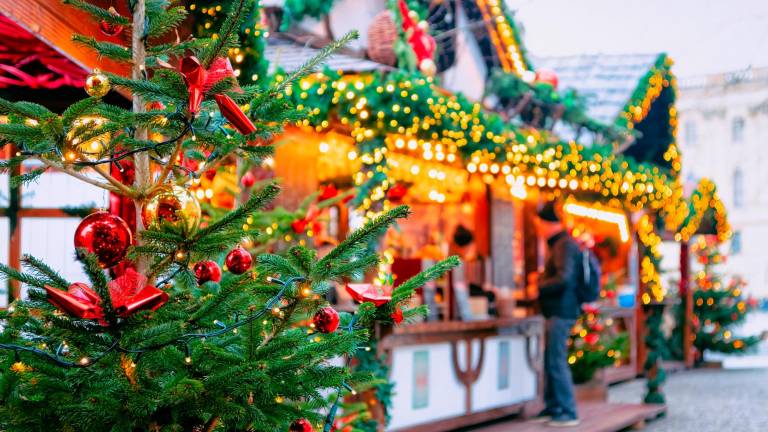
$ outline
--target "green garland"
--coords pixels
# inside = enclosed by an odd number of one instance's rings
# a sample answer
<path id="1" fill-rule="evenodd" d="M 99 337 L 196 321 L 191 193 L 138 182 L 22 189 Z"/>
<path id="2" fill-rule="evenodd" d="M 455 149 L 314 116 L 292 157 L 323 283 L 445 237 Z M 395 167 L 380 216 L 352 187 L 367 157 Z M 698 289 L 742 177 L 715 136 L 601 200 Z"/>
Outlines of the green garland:
<path id="1" fill-rule="evenodd" d="M 546 83 L 528 83 L 513 73 L 507 73 L 500 69 L 495 69 L 491 74 L 485 91 L 486 95 L 494 95 L 499 98 L 500 106 L 511 106 L 526 94 L 531 94 L 533 104 L 541 107 L 545 113 L 551 115 L 560 104 L 564 110 L 561 120 L 577 128 L 582 127 L 602 136 L 609 142 L 621 143 L 629 136 L 634 134 L 631 130 L 615 125 L 606 124 L 592 118 L 587 113 L 586 100 L 573 89 L 567 89 L 561 94 L 550 85 Z"/>
<path id="2" fill-rule="evenodd" d="M 564 143 L 545 131 L 530 131 L 517 128 L 505 121 L 497 114 L 484 111 L 479 104 L 470 102 L 462 94 L 448 94 L 429 79 L 400 70 L 389 73 L 376 73 L 347 77 L 335 71 L 326 70 L 288 92 L 288 96 L 308 117 L 299 123 L 322 131 L 331 127 L 329 119 L 335 119 L 343 125 L 350 127 L 352 135 L 361 146 L 360 153 L 378 162 L 376 166 L 383 166 L 383 158 L 375 156 L 375 150 L 385 148 L 384 138 L 394 133 L 437 142 L 444 140 L 457 146 L 457 151 L 467 167 L 477 158 L 489 159 L 499 164 L 508 164 L 520 174 L 551 175 L 562 178 L 575 173 L 591 180 L 590 191 L 600 193 L 606 198 L 617 197 L 638 208 L 650 203 L 652 208 L 658 208 L 671 196 L 673 180 L 666 172 L 653 164 L 639 163 L 630 158 L 613 155 L 608 148 L 597 146 L 590 148 Z M 653 192 L 632 187 L 630 180 L 646 179 L 647 184 L 653 184 Z"/>
<path id="3" fill-rule="evenodd" d="M 644 339 L 646 347 L 646 358 L 643 366 L 647 380 L 647 392 L 644 398 L 645 403 L 661 404 L 665 403 L 665 397 L 662 390 L 662 386 L 666 379 L 666 372 L 663 367 L 661 362 L 663 358 L 663 350 L 665 346 L 665 339 L 661 327 L 663 319 L 664 304 L 651 304 L 642 306 L 646 315 L 646 323 L 647 333 Z"/>

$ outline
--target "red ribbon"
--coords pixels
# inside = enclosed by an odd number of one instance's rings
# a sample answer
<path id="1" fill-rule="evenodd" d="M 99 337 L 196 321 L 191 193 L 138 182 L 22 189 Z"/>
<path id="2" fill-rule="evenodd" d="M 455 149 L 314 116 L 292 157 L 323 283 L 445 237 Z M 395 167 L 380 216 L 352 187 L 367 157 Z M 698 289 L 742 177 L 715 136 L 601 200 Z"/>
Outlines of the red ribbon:
<path id="1" fill-rule="evenodd" d="M 377 286 L 367 283 L 369 284 L 347 284 L 346 287 L 347 292 L 351 295 L 353 299 L 359 302 L 372 302 L 376 307 L 380 307 L 390 301 L 392 297 L 392 286 Z"/>
<path id="2" fill-rule="evenodd" d="M 182 59 L 179 69 L 185 80 L 189 94 L 189 112 L 193 114 L 198 114 L 204 95 L 204 87 L 206 79 L 206 72 L 199 60 L 194 56 L 190 56 Z"/>
<path id="3" fill-rule="evenodd" d="M 216 94 L 214 97 L 222 114 L 238 132 L 244 135 L 250 134 L 256 131 L 256 127 L 240 108 L 232 98 L 224 94 Z"/>
<path id="4" fill-rule="evenodd" d="M 112 305 L 117 315 L 124 318 L 144 309 L 156 310 L 168 301 L 168 294 L 153 286 L 146 284 L 147 278 L 129 267 L 124 274 L 108 283 Z M 102 326 L 107 326 L 101 304 L 102 300 L 94 290 L 83 283 L 74 283 L 65 291 L 46 286 L 49 302 L 67 314 L 86 319 L 97 319 Z"/>

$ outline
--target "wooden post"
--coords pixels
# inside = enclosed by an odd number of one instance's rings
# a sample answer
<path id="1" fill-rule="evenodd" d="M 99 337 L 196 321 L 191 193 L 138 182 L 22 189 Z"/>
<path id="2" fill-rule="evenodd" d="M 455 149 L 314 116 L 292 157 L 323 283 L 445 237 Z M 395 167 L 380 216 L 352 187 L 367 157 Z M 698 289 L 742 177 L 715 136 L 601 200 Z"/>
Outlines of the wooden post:
<path id="1" fill-rule="evenodd" d="M 22 204 L 21 185 L 14 187 L 10 186 L 10 179 L 21 174 L 21 166 L 15 166 L 11 171 L 8 177 L 9 185 L 9 206 L 7 216 L 9 220 L 9 231 L 10 237 L 9 246 L 8 265 L 16 270 L 21 268 L 20 260 L 21 254 L 21 223 L 22 219 L 19 214 Z M 9 303 L 14 300 L 20 298 L 21 294 L 21 287 L 19 281 L 9 277 Z M 11 146 L 11 154 L 15 153 L 15 147 Z"/>
<path id="2" fill-rule="evenodd" d="M 681 299 L 684 303 L 683 334 L 683 360 L 686 368 L 692 368 L 694 363 L 693 348 L 693 330 L 692 326 L 693 312 L 693 293 L 690 286 L 690 246 L 688 242 L 682 242 L 680 246 L 681 247 L 680 256 L 680 295 Z"/>
<path id="3" fill-rule="evenodd" d="M 133 62 L 131 72 L 132 79 L 142 81 L 145 77 L 145 59 L 146 53 L 145 49 L 144 30 L 146 14 L 145 5 L 145 0 L 136 0 L 133 11 L 132 46 Z M 145 193 L 151 184 L 151 172 L 149 156 L 147 152 L 141 152 L 134 155 L 135 179 L 134 186 L 141 193 Z M 132 109 L 134 113 L 142 113 L 146 111 L 144 100 L 137 92 L 132 95 Z M 136 200 L 136 229 L 137 233 L 144 230 L 143 222 L 140 215 L 143 200 Z M 140 127 L 135 130 L 134 139 L 141 141 L 146 141 L 149 133 L 145 127 Z M 138 272 L 145 273 L 149 265 L 146 258 L 139 258 L 136 263 Z M 175 161 L 169 161 L 172 165 Z"/>

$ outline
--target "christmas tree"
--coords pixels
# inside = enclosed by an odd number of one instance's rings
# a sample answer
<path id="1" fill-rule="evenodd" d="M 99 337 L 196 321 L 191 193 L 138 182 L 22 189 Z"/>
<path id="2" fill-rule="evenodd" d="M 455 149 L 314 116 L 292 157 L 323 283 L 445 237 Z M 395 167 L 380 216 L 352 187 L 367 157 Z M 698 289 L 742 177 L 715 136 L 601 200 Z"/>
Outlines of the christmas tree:
<path id="1" fill-rule="evenodd" d="M 615 327 L 612 319 L 604 317 L 599 307 L 587 304 L 583 306 L 583 312 L 572 329 L 568 344 L 569 351 L 568 362 L 570 366 L 574 383 L 579 384 L 589 382 L 599 370 L 615 364 L 621 364 L 622 359 L 628 358 L 628 337 L 626 332 L 621 332 Z"/>
<path id="2" fill-rule="evenodd" d="M 369 285 L 347 287 L 361 304 L 354 314 L 339 313 L 327 305 L 323 296 L 333 283 L 359 277 L 380 260 L 367 246 L 409 210 L 401 206 L 377 216 L 322 257 L 299 243 L 254 256 L 243 247 L 261 240 L 248 222 L 264 218 L 263 210 L 280 191 L 273 182 L 254 187 L 249 199 L 225 214 L 205 215 L 191 187 L 204 172 L 238 160 L 256 162 L 272 153 L 264 140 L 299 115 L 283 92 L 354 35 L 348 35 L 275 85 L 239 85 L 225 54 L 238 47 L 236 32 L 255 6 L 248 0 L 223 1 L 226 17 L 212 38 L 170 38 L 187 16 L 186 9 L 165 0 L 135 0 L 128 2 L 131 16 L 78 0 L 66 1 L 91 14 L 114 43 L 77 35 L 74 39 L 94 49 L 97 55 L 130 65 L 131 76 L 93 72 L 84 89 L 91 95 L 57 114 L 38 104 L 0 100 L 0 113 L 8 116 L 8 124 L 0 124 L 0 140 L 17 148 L 16 156 L 1 163 L 5 171 L 31 160 L 39 166 L 14 179 L 17 184 L 32 181 L 52 169 L 111 192 L 122 202 L 120 215 L 99 211 L 86 217 L 75 232 L 75 250 L 89 281 L 67 281 L 39 258 L 24 256 L 25 272 L 0 264 L 0 273 L 27 286 L 28 299 L 17 299 L 0 314 L 0 429 L 10 431 L 292 431 L 331 430 L 344 395 L 380 383 L 370 373 L 349 371 L 347 358 L 368 347 L 370 328 L 376 322 L 391 323 L 423 313 L 423 308 L 408 309 L 407 303 L 416 288 L 457 264 L 453 257 L 391 289 Z M 102 98 L 113 89 L 132 94 L 132 110 L 106 103 Z"/>
<path id="3" fill-rule="evenodd" d="M 724 275 L 718 272 L 718 267 L 726 261 L 726 256 L 720 253 L 717 240 L 710 236 L 702 236 L 693 244 L 692 249 L 699 264 L 704 267 L 694 276 L 693 307 L 694 313 L 693 324 L 695 336 L 694 345 L 700 354 L 709 351 L 728 353 L 742 353 L 762 340 L 761 336 L 736 337 L 733 333 L 733 328 L 744 321 L 748 312 L 756 306 L 753 299 L 745 298 L 743 290 L 747 283 L 740 277 L 732 277 L 726 282 Z"/>

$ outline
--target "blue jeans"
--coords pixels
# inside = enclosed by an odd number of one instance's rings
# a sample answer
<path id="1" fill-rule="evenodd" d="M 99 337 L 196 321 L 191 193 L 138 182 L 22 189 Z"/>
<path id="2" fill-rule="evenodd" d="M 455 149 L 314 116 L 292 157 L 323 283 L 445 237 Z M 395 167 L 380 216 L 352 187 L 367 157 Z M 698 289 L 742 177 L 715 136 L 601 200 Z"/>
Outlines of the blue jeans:
<path id="1" fill-rule="evenodd" d="M 556 317 L 546 318 L 546 343 L 544 357 L 545 383 L 545 401 L 547 413 L 553 416 L 564 416 L 577 418 L 577 414 L 572 377 L 569 365 L 567 361 L 567 341 L 575 320 Z"/>

